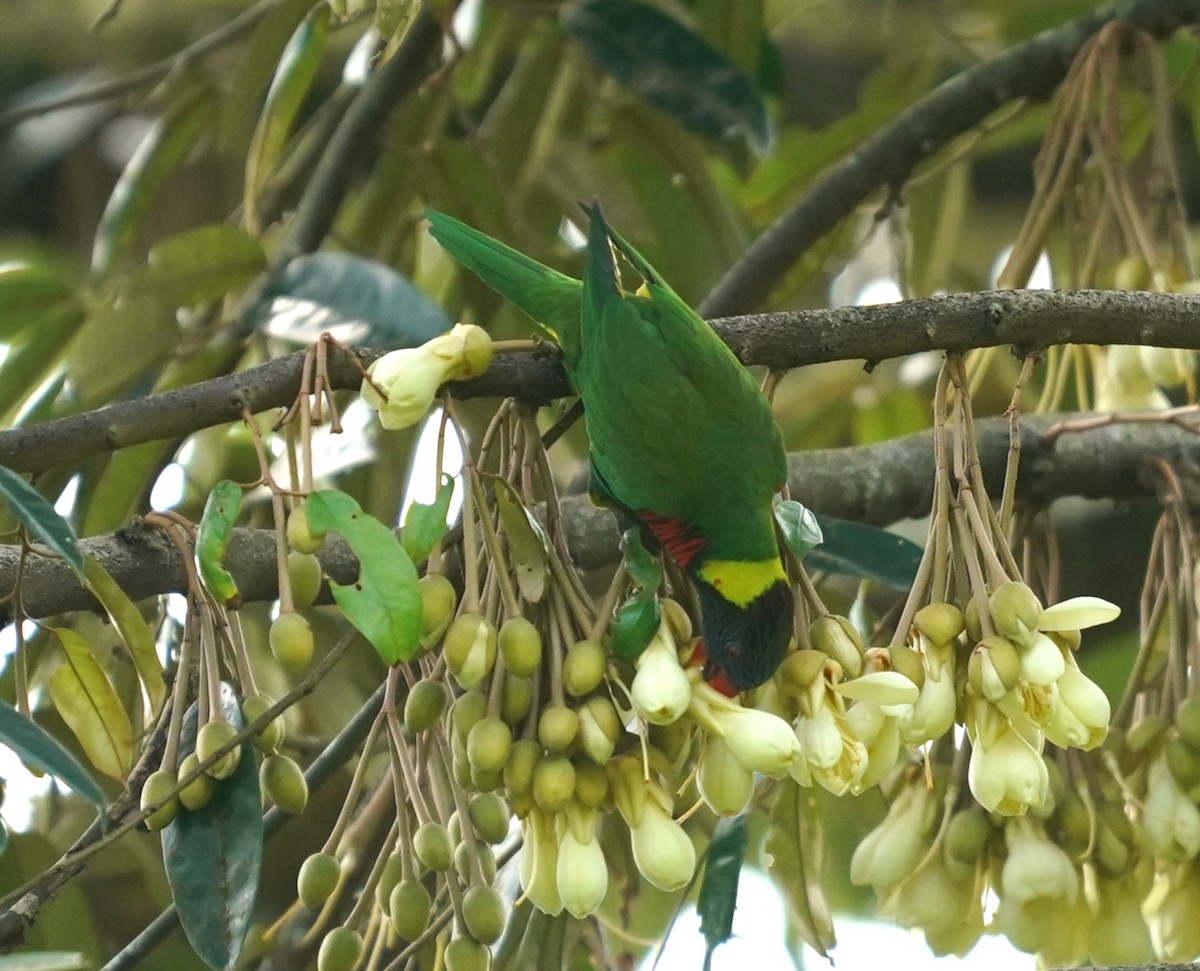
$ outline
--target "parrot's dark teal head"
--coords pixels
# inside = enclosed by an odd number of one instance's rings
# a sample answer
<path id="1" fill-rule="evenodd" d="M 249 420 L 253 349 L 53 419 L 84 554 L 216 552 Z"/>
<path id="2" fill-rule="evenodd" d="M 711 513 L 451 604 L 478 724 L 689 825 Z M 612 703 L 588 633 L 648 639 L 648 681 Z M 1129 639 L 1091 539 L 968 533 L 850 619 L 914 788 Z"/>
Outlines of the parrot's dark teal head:
<path id="1" fill-rule="evenodd" d="M 726 596 L 720 585 L 698 576 L 695 584 L 701 610 L 701 639 L 705 653 L 704 677 L 713 686 L 730 696 L 762 684 L 771 678 L 783 660 L 794 633 L 793 594 L 785 579 L 776 579 L 754 596 L 741 603 Z"/>

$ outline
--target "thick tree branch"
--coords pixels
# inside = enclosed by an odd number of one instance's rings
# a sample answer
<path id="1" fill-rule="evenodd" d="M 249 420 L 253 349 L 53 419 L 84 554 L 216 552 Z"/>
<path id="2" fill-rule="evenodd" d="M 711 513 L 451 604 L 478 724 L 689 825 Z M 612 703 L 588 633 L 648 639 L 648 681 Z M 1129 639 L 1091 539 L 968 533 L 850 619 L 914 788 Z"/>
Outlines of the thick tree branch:
<path id="1" fill-rule="evenodd" d="M 1012 345 L 1027 352 L 1062 343 L 1118 343 L 1200 348 L 1200 296 L 1122 291 L 1069 291 L 1039 290 L 966 293 L 874 306 L 788 312 L 719 319 L 712 326 L 745 364 L 784 369 L 834 360 L 865 359 L 869 366 L 888 358 L 929 350 L 965 351 L 977 347 Z M 298 390 L 302 357 L 299 353 L 253 368 L 174 391 L 125 402 L 67 418 L 0 432 L 0 464 L 16 471 L 36 473 L 146 441 L 181 437 L 200 429 L 240 419 L 244 407 L 255 413 L 290 404 Z M 554 354 L 545 351 L 500 356 L 483 377 L 454 387 L 458 397 L 514 397 L 540 402 L 571 393 Z M 338 388 L 357 388 L 362 380 L 359 367 L 345 355 L 330 354 L 330 379 Z M 356 351 L 363 365 L 377 358 L 380 351 Z"/>
<path id="2" fill-rule="evenodd" d="M 1165 459 L 1178 471 L 1190 498 L 1200 502 L 1200 434 L 1167 422 L 1140 425 L 1133 435 L 1128 425 L 1114 424 L 1047 437 L 1046 428 L 1068 416 L 1032 416 L 1022 421 L 1022 456 L 1017 494 L 1038 506 L 1066 496 L 1121 499 L 1155 499 L 1161 481 L 1150 465 L 1151 459 Z M 927 514 L 932 498 L 933 454 L 931 433 L 926 432 L 871 446 L 813 451 L 791 455 L 789 484 L 792 496 L 826 515 L 880 525 Z M 155 530 L 137 525 L 82 542 L 84 553 L 99 559 L 134 600 L 185 588 L 185 574 L 176 549 Z M 96 605 L 64 561 L 47 557 L 27 558 L 21 601 L 29 616 L 40 617 L 69 610 L 90 609 Z M 563 503 L 569 546 L 580 567 L 593 568 L 614 562 L 619 555 L 617 523 L 610 512 L 594 507 L 585 496 L 570 496 Z M 268 530 L 235 529 L 226 559 L 247 602 L 272 599 L 277 595 L 274 537 Z M 1008 420 L 999 418 L 978 422 L 981 459 L 988 485 L 998 496 L 1009 446 Z M 326 572 L 341 583 L 353 582 L 358 566 L 348 547 L 333 536 L 320 554 Z M 0 594 L 12 588 L 19 559 L 17 547 L 0 545 Z"/>
<path id="3" fill-rule="evenodd" d="M 954 138 L 972 129 L 998 108 L 1020 98 L 1044 100 L 1058 87 L 1083 44 L 1106 24 L 1118 19 L 1157 37 L 1166 36 L 1180 26 L 1200 21 L 1200 0 L 1124 0 L 1043 33 L 978 66 L 959 73 L 919 100 L 824 173 L 808 193 L 761 234 L 712 290 L 699 309 L 708 317 L 740 313 L 759 305 L 801 255 L 873 193 L 882 187 L 900 188 L 914 168 Z"/>

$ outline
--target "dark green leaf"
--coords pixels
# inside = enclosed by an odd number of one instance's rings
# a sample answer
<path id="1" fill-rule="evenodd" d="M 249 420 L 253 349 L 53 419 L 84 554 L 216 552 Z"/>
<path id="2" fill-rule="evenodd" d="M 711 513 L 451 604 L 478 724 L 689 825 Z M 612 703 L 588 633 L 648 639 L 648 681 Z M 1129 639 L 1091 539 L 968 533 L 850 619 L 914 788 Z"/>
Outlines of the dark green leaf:
<path id="1" fill-rule="evenodd" d="M 240 601 L 240 595 L 234 578 L 222 564 L 229 537 L 229 533 L 238 517 L 242 498 L 242 490 L 238 484 L 229 480 L 221 480 L 214 485 L 207 500 L 197 534 L 195 546 L 195 558 L 203 583 L 220 603 L 237 605 Z"/>
<path id="2" fill-rule="evenodd" d="M 382 264 L 344 253 L 322 252 L 293 259 L 254 310 L 254 324 L 271 335 L 300 344 L 312 343 L 325 330 L 342 342 L 384 348 L 416 347 L 446 330 L 453 324 L 443 310 L 404 277 Z"/>
<path id="3" fill-rule="evenodd" d="M 609 649 L 613 655 L 623 660 L 632 661 L 641 655 L 659 627 L 660 621 L 660 608 L 654 589 L 640 591 L 630 598 L 617 610 L 611 631 Z"/>
<path id="4" fill-rule="evenodd" d="M 230 292 L 239 290 L 255 278 L 266 266 L 266 255 L 258 240 L 236 227 L 228 224 L 214 224 L 196 228 L 173 236 L 154 246 L 149 252 L 148 265 L 118 282 L 122 295 L 129 296 L 150 294 L 172 307 L 190 306 L 218 299 Z"/>
<path id="5" fill-rule="evenodd" d="M 57 273 L 46 267 L 27 263 L 7 263 L 0 266 L 0 340 L 8 341 L 16 337 L 47 314 L 62 305 L 77 306 L 77 298 L 73 290 Z"/>
<path id="6" fill-rule="evenodd" d="M 625 531 L 620 539 L 620 547 L 624 556 L 625 566 L 633 582 L 639 589 L 655 591 L 661 582 L 662 572 L 660 560 L 648 551 L 642 541 L 640 529 L 635 527 Z"/>
<path id="7" fill-rule="evenodd" d="M 707 850 L 705 867 L 697 901 L 697 909 L 701 923 L 701 932 L 706 939 L 707 949 L 704 968 L 708 970 L 714 949 L 731 937 L 740 875 L 747 849 L 747 819 L 745 814 L 730 818 L 722 818 L 717 823 L 712 840 Z"/>
<path id="8" fill-rule="evenodd" d="M 921 547 L 906 538 L 873 526 L 818 515 L 817 519 L 824 537 L 822 544 L 808 554 L 804 564 L 812 569 L 875 580 L 900 590 L 908 589 L 915 578 L 922 554 Z"/>
<path id="9" fill-rule="evenodd" d="M 502 527 L 508 543 L 509 560 L 514 571 L 521 594 L 530 603 L 540 602 L 545 592 L 548 569 L 545 538 L 539 525 L 510 484 L 501 478 L 495 481 L 495 494 Z"/>
<path id="10" fill-rule="evenodd" d="M 824 836 L 813 789 L 801 787 L 785 780 L 776 787 L 776 796 L 771 810 L 770 827 L 764 850 L 772 858 L 767 870 L 783 896 L 793 924 L 806 942 L 826 960 L 836 942 L 831 914 L 826 900 L 822 881 Z"/>
<path id="11" fill-rule="evenodd" d="M 350 621 L 374 647 L 387 665 L 410 659 L 418 648 L 422 627 L 422 604 L 417 575 L 411 560 L 392 530 L 364 512 L 353 498 L 336 490 L 321 490 L 310 495 L 306 507 L 309 524 L 314 532 L 332 531 L 342 536 L 358 558 L 361 570 L 355 583 L 345 585 L 329 581 L 334 597 Z"/>
<path id="12" fill-rule="evenodd" d="M 8 469 L 0 466 L 0 498 L 6 501 L 12 513 L 25 527 L 31 536 L 41 541 L 69 562 L 79 575 L 83 575 L 83 559 L 77 547 L 77 541 L 69 525 L 55 510 L 53 506 L 20 476 Z"/>
<path id="13" fill-rule="evenodd" d="M 803 560 L 812 549 L 823 542 L 823 535 L 815 513 L 796 500 L 777 500 L 774 504 L 774 516 L 788 547 L 797 558 Z"/>
<path id="14" fill-rule="evenodd" d="M 566 31 L 581 43 L 592 60 L 603 70 L 691 130 L 716 139 L 743 135 L 757 154 L 764 155 L 772 143 L 772 129 L 761 95 L 750 78 L 717 50 L 673 18 L 638 0 L 588 0 L 569 9 L 563 20 Z"/>
<path id="15" fill-rule="evenodd" d="M 263 841 L 262 805 L 254 750 L 244 742 L 237 770 L 217 785 L 209 803 L 196 811 L 182 811 L 162 832 L 163 859 L 173 897 L 186 936 L 198 955 L 215 971 L 233 971 L 252 917 L 258 885 Z M 223 717 L 238 730 L 244 727 L 239 701 L 230 685 L 222 683 L 219 701 Z M 197 707 L 194 703 L 184 715 L 180 751 L 181 758 L 194 751 L 198 717 Z"/>
<path id="16" fill-rule="evenodd" d="M 427 558 L 445 533 L 449 508 L 454 489 L 454 481 L 451 476 L 443 474 L 442 483 L 432 504 L 412 503 L 406 515 L 401 533 L 402 544 L 413 563 L 420 563 Z"/>
<path id="17" fill-rule="evenodd" d="M 0 742 L 13 750 L 22 761 L 32 768 L 52 775 L 97 807 L 102 812 L 106 804 L 103 793 L 84 767 L 55 739 L 29 718 L 23 715 L 6 702 L 0 699 Z"/>

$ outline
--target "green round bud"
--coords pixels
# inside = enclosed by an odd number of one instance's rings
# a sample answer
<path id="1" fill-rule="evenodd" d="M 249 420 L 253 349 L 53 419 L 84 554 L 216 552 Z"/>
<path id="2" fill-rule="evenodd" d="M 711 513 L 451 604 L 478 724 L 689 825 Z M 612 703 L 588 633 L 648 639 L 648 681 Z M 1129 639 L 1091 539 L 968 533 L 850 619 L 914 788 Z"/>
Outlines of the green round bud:
<path id="1" fill-rule="evenodd" d="M 499 772 L 505 766 L 512 744 L 512 735 L 509 726 L 498 718 L 485 717 L 476 723 L 471 729 L 467 737 L 467 752 L 469 764 L 473 771 L 484 773 Z"/>
<path id="2" fill-rule="evenodd" d="M 609 789 L 609 781 L 606 771 L 599 765 L 586 762 L 576 766 L 575 787 L 574 797 L 587 808 L 595 809 L 600 807 L 608 797 Z"/>
<path id="3" fill-rule="evenodd" d="M 253 746 L 265 753 L 274 753 L 286 738 L 286 728 L 281 714 L 273 719 L 251 739 Z M 266 695 L 258 694 L 246 698 L 242 703 L 242 712 L 247 724 L 253 722 L 276 704 L 274 699 Z"/>
<path id="4" fill-rule="evenodd" d="M 470 788 L 480 793 L 493 792 L 503 787 L 503 779 L 502 770 L 490 771 L 481 771 L 471 768 L 469 774 Z"/>
<path id="5" fill-rule="evenodd" d="M 548 752 L 562 752 L 568 749 L 574 742 L 579 730 L 579 716 L 574 710 L 565 706 L 549 706 L 542 710 L 538 724 L 538 740 Z"/>
<path id="6" fill-rule="evenodd" d="M 441 637 L 450 623 L 457 605 L 457 594 L 451 581 L 441 574 L 428 574 L 420 578 L 419 585 L 422 602 L 422 645 L 430 647 Z"/>
<path id="7" fill-rule="evenodd" d="M 297 897 L 303 905 L 311 909 L 319 908 L 332 895 L 338 884 L 341 877 L 341 869 L 339 859 L 331 853 L 320 852 L 312 854 L 306 858 L 300 869 L 297 880 Z"/>
<path id="8" fill-rule="evenodd" d="M 484 882 L 490 885 L 495 878 L 497 867 L 494 851 L 489 844 L 476 841 L 475 846 L 476 854 L 479 860 Z M 462 881 L 468 884 L 474 879 L 471 874 L 469 848 L 465 841 L 457 845 L 455 851 L 455 869 Z"/>
<path id="9" fill-rule="evenodd" d="M 294 605 L 299 608 L 308 607 L 314 603 L 320 591 L 322 582 L 322 568 L 319 559 L 313 554 L 291 550 L 287 556 L 287 570 Z"/>
<path id="10" fill-rule="evenodd" d="M 518 740 L 513 744 L 503 771 L 504 785 L 511 797 L 531 795 L 535 768 L 544 753 L 536 740 L 526 738 Z"/>
<path id="11" fill-rule="evenodd" d="M 952 816 L 948 825 L 944 845 L 944 851 L 949 859 L 965 864 L 973 864 L 982 857 L 990 832 L 990 825 L 984 810 L 978 806 L 962 810 Z"/>
<path id="12" fill-rule="evenodd" d="M 439 823 L 430 821 L 420 825 L 413 837 L 413 847 L 416 857 L 424 867 L 431 871 L 442 872 L 449 870 L 453 863 L 453 846 L 447 828 Z"/>
<path id="13" fill-rule="evenodd" d="M 204 762 L 238 735 L 238 730 L 234 726 L 223 720 L 215 720 L 204 725 L 198 732 L 196 746 L 196 754 L 199 761 Z M 242 745 L 237 745 L 207 768 L 206 773 L 213 778 L 218 780 L 227 778 L 235 772 L 239 764 Z"/>
<path id="14" fill-rule="evenodd" d="M 450 672 L 464 689 L 472 688 L 481 682 L 490 673 L 495 662 L 497 650 L 497 633 L 492 623 L 479 613 L 468 612 L 461 614 L 453 620 L 447 629 L 443 641 L 443 654 Z"/>
<path id="15" fill-rule="evenodd" d="M 490 945 L 499 940 L 503 932 L 507 915 L 504 903 L 499 893 L 493 887 L 476 885 L 469 888 L 463 897 L 463 916 L 467 931 L 476 941 Z"/>
<path id="16" fill-rule="evenodd" d="M 809 640 L 813 647 L 839 663 L 847 678 L 857 678 L 862 672 L 865 647 L 860 634 L 848 618 L 839 615 L 827 614 L 816 618 L 810 625 L 808 632 Z"/>
<path id="17" fill-rule="evenodd" d="M 206 773 L 202 773 L 179 792 L 179 799 L 184 808 L 193 811 L 200 809 L 210 801 L 215 791 L 216 780 Z M 179 778 L 183 778 L 196 769 L 200 761 L 194 752 L 184 758 L 180 765 L 178 773 Z"/>
<path id="18" fill-rule="evenodd" d="M 450 716 L 453 732 L 465 740 L 469 734 L 470 730 L 487 714 L 487 696 L 481 691 L 468 691 L 455 700 L 451 708 Z"/>
<path id="19" fill-rule="evenodd" d="M 1168 728 L 1165 721 L 1157 715 L 1147 715 L 1131 726 L 1126 736 L 1126 751 L 1132 755 L 1138 755 L 1149 749 L 1159 741 Z"/>
<path id="20" fill-rule="evenodd" d="M 518 677 L 528 678 L 532 676 L 539 666 L 542 656 L 542 638 L 536 627 L 526 617 L 516 616 L 505 620 L 498 634 L 499 649 L 507 670 Z"/>
<path id="21" fill-rule="evenodd" d="M 420 881 L 408 879 L 398 882 L 390 894 L 388 914 L 393 928 L 398 936 L 409 943 L 417 940 L 428 928 L 432 903 L 429 892 Z"/>
<path id="22" fill-rule="evenodd" d="M 325 936 L 319 949 L 317 965 L 318 971 L 353 971 L 362 954 L 363 942 L 361 935 L 357 930 L 343 926 L 334 929 Z"/>
<path id="23" fill-rule="evenodd" d="M 386 916 L 390 916 L 390 903 L 392 893 L 403 877 L 403 856 L 398 852 L 392 852 L 386 861 L 375 888 L 375 899 L 382 912 Z"/>
<path id="24" fill-rule="evenodd" d="M 487 947 L 479 942 L 469 937 L 459 937 L 450 941 L 444 953 L 444 971 L 488 971 L 490 964 L 490 954 Z"/>
<path id="25" fill-rule="evenodd" d="M 268 632 L 268 642 L 273 655 L 280 664 L 291 670 L 300 670 L 307 666 L 311 660 L 314 652 L 314 638 L 309 621 L 299 613 L 290 612 L 280 614 L 272 623 Z"/>
<path id="26" fill-rule="evenodd" d="M 260 782 L 263 792 L 270 801 L 282 811 L 291 814 L 302 814 L 308 802 L 308 786 L 303 772 L 295 760 L 285 755 L 273 754 L 265 757 L 260 768 Z"/>
<path id="27" fill-rule="evenodd" d="M 926 605 L 915 613 L 914 624 L 918 630 L 927 640 L 936 645 L 945 645 L 951 643 L 963 632 L 965 625 L 963 612 L 955 605 L 944 602 L 937 602 Z"/>
<path id="28" fill-rule="evenodd" d="M 533 689 L 531 680 L 505 672 L 505 678 L 501 700 L 501 717 L 507 723 L 515 726 L 526 718 L 532 706 L 533 698 Z"/>
<path id="29" fill-rule="evenodd" d="M 483 840 L 494 845 L 502 842 L 508 837 L 512 815 L 505 800 L 494 792 L 484 792 L 477 794 L 471 798 L 468 809 L 469 815 L 476 834 Z"/>
<path id="30" fill-rule="evenodd" d="M 564 809 L 574 793 L 575 785 L 575 769 L 571 761 L 561 755 L 549 755 L 538 762 L 533 774 L 532 794 L 537 805 L 546 813 L 557 813 Z"/>
<path id="31" fill-rule="evenodd" d="M 288 545 L 294 550 L 301 553 L 314 554 L 322 547 L 325 537 L 325 533 L 312 530 L 307 513 L 307 501 L 301 500 L 293 509 L 287 520 L 286 531 Z"/>
<path id="32" fill-rule="evenodd" d="M 1200 696 L 1189 696 L 1182 701 L 1177 708 L 1175 715 L 1175 725 L 1182 740 L 1194 748 L 1200 749 Z"/>
<path id="33" fill-rule="evenodd" d="M 964 627 L 969 643 L 978 643 L 983 637 L 978 605 L 975 597 L 969 597 L 963 609 L 963 619 Z"/>
<path id="34" fill-rule="evenodd" d="M 439 680 L 425 678 L 416 682 L 408 693 L 404 706 L 404 726 L 411 734 L 418 734 L 427 730 L 439 721 L 446 710 L 449 698 L 445 684 Z"/>
<path id="35" fill-rule="evenodd" d="M 1055 814 L 1058 840 L 1063 849 L 1074 857 L 1086 851 L 1092 840 L 1093 814 L 1076 791 L 1070 788 L 1064 794 L 1062 799 L 1057 805 Z"/>
<path id="36" fill-rule="evenodd" d="M 173 821 L 180 811 L 180 802 L 177 795 L 173 792 L 179 779 L 174 771 L 160 768 L 148 776 L 143 786 L 140 799 L 140 807 L 144 810 L 156 803 L 162 803 L 159 807 L 148 815 L 144 821 L 147 828 L 152 831 L 162 830 Z"/>
<path id="37" fill-rule="evenodd" d="M 1167 765 L 1172 775 L 1181 788 L 1186 790 L 1200 783 L 1200 754 L 1181 739 L 1177 737 L 1171 737 L 1166 744 L 1165 751 Z"/>
<path id="38" fill-rule="evenodd" d="M 607 664 L 607 654 L 604 648 L 599 642 L 592 640 L 581 640 L 572 645 L 567 651 L 563 660 L 562 675 L 563 685 L 567 693 L 574 697 L 581 697 L 588 694 L 597 688 L 605 676 Z"/>
<path id="39" fill-rule="evenodd" d="M 1009 581 L 1000 585 L 989 597 L 988 604 L 996 630 L 1001 636 L 1023 643 L 1036 631 L 1042 612 L 1042 604 L 1029 586 L 1021 581 Z"/>

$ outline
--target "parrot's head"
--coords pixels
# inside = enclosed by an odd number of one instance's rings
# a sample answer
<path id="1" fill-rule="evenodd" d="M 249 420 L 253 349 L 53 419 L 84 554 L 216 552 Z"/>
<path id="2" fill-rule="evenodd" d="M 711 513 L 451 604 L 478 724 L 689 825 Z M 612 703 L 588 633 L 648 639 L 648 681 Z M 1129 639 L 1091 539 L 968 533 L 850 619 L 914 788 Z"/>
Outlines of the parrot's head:
<path id="1" fill-rule="evenodd" d="M 702 570 L 695 583 L 701 612 L 701 640 L 705 655 L 704 677 L 714 687 L 731 696 L 762 684 L 774 674 L 784 657 L 794 633 L 793 597 L 791 588 L 782 576 L 773 578 L 754 595 L 741 596 L 718 576 L 705 577 Z"/>

